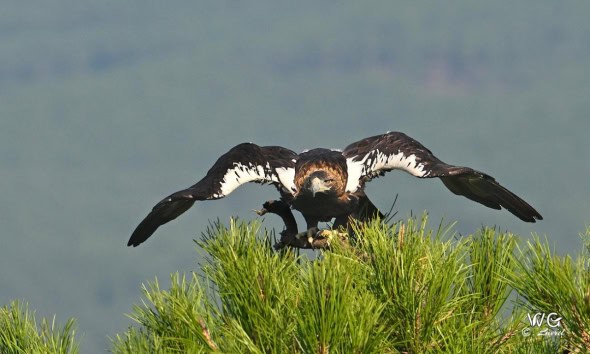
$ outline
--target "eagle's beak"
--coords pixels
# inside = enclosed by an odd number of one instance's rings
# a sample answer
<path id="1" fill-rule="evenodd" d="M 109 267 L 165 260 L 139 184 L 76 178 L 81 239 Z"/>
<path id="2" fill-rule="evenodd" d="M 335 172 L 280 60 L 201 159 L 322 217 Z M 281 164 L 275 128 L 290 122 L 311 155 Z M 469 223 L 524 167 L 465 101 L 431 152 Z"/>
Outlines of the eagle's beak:
<path id="1" fill-rule="evenodd" d="M 316 194 L 317 193 L 323 193 L 331 189 L 324 184 L 324 181 L 317 177 L 314 177 L 311 181 L 311 191 L 314 198 Z"/>

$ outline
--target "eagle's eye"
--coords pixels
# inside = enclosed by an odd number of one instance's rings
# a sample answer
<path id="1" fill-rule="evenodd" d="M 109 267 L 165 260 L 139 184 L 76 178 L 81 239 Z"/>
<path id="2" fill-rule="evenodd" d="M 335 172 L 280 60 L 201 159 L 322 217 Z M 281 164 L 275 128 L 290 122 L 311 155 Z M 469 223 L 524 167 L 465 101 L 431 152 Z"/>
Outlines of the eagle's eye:
<path id="1" fill-rule="evenodd" d="M 334 181 L 334 179 L 330 178 L 326 179 L 323 181 L 326 183 L 333 183 Z"/>

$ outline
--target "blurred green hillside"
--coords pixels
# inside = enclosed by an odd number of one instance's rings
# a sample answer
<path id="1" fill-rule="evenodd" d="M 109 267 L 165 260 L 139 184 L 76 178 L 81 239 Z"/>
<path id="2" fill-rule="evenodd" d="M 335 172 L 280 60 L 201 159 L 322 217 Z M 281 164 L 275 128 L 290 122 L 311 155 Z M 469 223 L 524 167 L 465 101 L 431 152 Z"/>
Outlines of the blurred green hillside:
<path id="1" fill-rule="evenodd" d="M 57 313 L 60 318 L 76 317 L 83 337 L 82 352 L 97 352 L 108 347 L 107 336 L 119 332 L 131 322 L 122 315 L 138 297 L 141 283 L 154 278 L 167 279 L 170 272 L 191 270 L 193 263 L 192 240 L 216 217 L 226 222 L 231 215 L 254 219 L 251 209 L 276 196 L 274 189 L 247 185 L 224 200 L 196 205 L 187 215 L 162 229 L 138 250 L 124 247 L 132 230 L 159 199 L 198 180 L 221 154 L 239 142 L 251 141 L 264 145 L 281 144 L 297 151 L 312 147 L 342 147 L 362 137 L 400 129 L 423 143 L 444 161 L 483 170 L 536 207 L 546 219 L 538 224 L 524 224 L 505 211 L 493 211 L 451 194 L 438 181 L 423 181 L 397 172 L 372 182 L 367 189 L 377 205 L 387 211 L 397 193 L 399 217 L 428 210 L 432 220 L 458 221 L 458 231 L 467 235 L 484 224 L 528 236 L 533 231 L 547 236 L 561 254 L 575 252 L 579 233 L 590 220 L 589 157 L 590 103 L 590 22 L 590 3 L 536 1 L 475 3 L 468 1 L 426 3 L 298 1 L 260 1 L 253 3 L 229 1 L 82 1 L 53 1 L 42 4 L 12 2 L 4 4 L 0 16 L 0 204 L 2 229 L 0 253 L 0 304 L 23 298 L 44 315 Z M 278 220 L 266 218 L 264 226 L 279 227 Z"/>

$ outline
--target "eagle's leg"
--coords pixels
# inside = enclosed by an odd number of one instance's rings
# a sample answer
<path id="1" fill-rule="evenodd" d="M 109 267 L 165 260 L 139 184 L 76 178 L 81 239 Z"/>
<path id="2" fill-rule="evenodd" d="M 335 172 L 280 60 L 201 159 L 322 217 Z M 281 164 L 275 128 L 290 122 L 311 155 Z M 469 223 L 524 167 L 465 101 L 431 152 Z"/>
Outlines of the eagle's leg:
<path id="1" fill-rule="evenodd" d="M 351 226 L 351 221 L 356 220 L 362 222 L 368 222 L 374 219 L 378 218 L 385 221 L 386 216 L 370 201 L 366 195 L 362 195 L 359 199 L 358 207 L 356 211 L 336 217 L 333 224 L 332 229 L 336 231 L 340 230 L 346 233 L 350 236 L 354 235 L 353 234 L 353 230 Z"/>
<path id="2" fill-rule="evenodd" d="M 263 209 L 254 211 L 259 215 L 263 215 L 267 213 L 279 215 L 285 224 L 285 228 L 281 233 L 281 240 L 274 245 L 275 250 L 280 250 L 287 246 L 306 249 L 324 249 L 329 247 L 331 236 L 326 236 L 322 234 L 320 238 L 316 237 L 320 234 L 317 227 L 319 220 L 312 217 L 305 217 L 308 226 L 308 230 L 300 233 L 298 233 L 296 221 L 289 205 L 281 200 L 273 200 L 263 203 Z"/>
<path id="3" fill-rule="evenodd" d="M 320 220 L 317 217 L 308 215 L 303 215 L 306 222 L 307 230 L 308 231 L 300 233 L 295 236 L 299 239 L 304 238 L 311 246 L 313 243 L 313 241 L 316 237 L 317 232 L 318 234 L 318 227 L 317 227 Z"/>
<path id="4" fill-rule="evenodd" d="M 385 221 L 386 216 L 371 202 L 367 196 L 363 194 L 359 198 L 358 204 L 358 208 L 353 212 L 336 217 L 332 228 L 338 230 L 336 229 L 344 228 L 350 235 L 351 231 L 350 222 L 352 219 L 357 220 L 363 222 L 368 222 L 374 219 L 378 218 Z"/>
<path id="5" fill-rule="evenodd" d="M 271 200 L 264 203 L 262 210 L 254 210 L 257 214 L 261 216 L 267 213 L 277 214 L 283 221 L 285 225 L 285 229 L 280 233 L 281 237 L 279 241 L 273 246 L 276 250 L 279 250 L 289 245 L 289 246 L 301 248 L 310 248 L 305 246 L 304 240 L 300 240 L 297 238 L 298 232 L 296 221 L 289 205 L 281 200 Z"/>
<path id="6" fill-rule="evenodd" d="M 355 218 L 361 221 L 366 222 L 376 218 L 383 220 L 385 220 L 386 216 L 373 204 L 367 196 L 363 194 L 359 199 L 358 211 L 355 214 Z"/>
<path id="7" fill-rule="evenodd" d="M 279 249 L 287 245 L 292 247 L 308 249 L 324 249 L 329 247 L 329 239 L 321 236 L 318 239 L 319 232 L 317 226 L 320 220 L 318 217 L 306 215 L 303 215 L 307 225 L 307 230 L 299 233 L 294 234 L 283 235 L 279 244 L 275 245 L 275 249 Z"/>
<path id="8" fill-rule="evenodd" d="M 277 214 L 283 221 L 285 225 L 285 230 L 280 234 L 284 234 L 293 236 L 298 233 L 298 228 L 293 214 L 289 205 L 281 200 L 271 200 L 263 203 L 263 209 L 254 211 L 261 216 L 267 213 Z"/>
<path id="9" fill-rule="evenodd" d="M 354 213 L 350 213 L 352 214 L 346 214 L 336 217 L 332 226 L 332 230 L 337 230 L 342 228 L 348 231 L 349 229 L 349 222 L 350 218 L 356 218 Z"/>

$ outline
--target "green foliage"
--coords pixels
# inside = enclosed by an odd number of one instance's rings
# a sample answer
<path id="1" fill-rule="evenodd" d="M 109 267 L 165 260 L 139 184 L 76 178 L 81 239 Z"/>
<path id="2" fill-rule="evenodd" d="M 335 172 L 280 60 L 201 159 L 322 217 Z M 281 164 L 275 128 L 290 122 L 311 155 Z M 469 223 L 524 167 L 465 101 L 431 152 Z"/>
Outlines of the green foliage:
<path id="1" fill-rule="evenodd" d="M 51 321 L 43 318 L 40 326 L 38 326 L 34 313 L 29 311 L 27 304 L 23 305 L 17 301 L 13 301 L 7 306 L 0 307 L 0 353 L 5 354 L 23 354 L 74 353 L 78 353 L 78 344 L 75 340 L 75 323 L 73 319 L 68 320 L 62 329 L 56 328 L 55 317 Z"/>
<path id="2" fill-rule="evenodd" d="M 162 290 L 157 280 L 144 287 L 144 292 L 151 306 L 148 306 L 144 301 L 143 306 L 136 306 L 134 314 L 129 316 L 143 326 L 140 330 L 132 329 L 125 335 L 125 339 L 117 336 L 117 342 L 122 345 L 116 351 L 133 353 L 142 352 L 149 353 L 194 351 L 199 352 L 208 348 L 209 338 L 205 335 L 208 321 L 206 305 L 203 298 L 204 294 L 195 275 L 190 281 L 174 273 L 171 277 L 172 288 L 168 291 Z"/>
<path id="3" fill-rule="evenodd" d="M 547 245 L 536 239 L 521 248 L 515 235 L 487 228 L 467 237 L 457 238 L 450 232 L 451 226 L 430 230 L 425 217 L 391 225 L 376 222 L 369 225 L 354 225 L 354 235 L 360 235 L 345 242 L 335 241 L 330 251 L 322 251 L 313 259 L 290 250 L 272 252 L 270 234 L 261 232 L 259 223 L 239 223 L 233 220 L 228 228 L 218 223 L 211 226 L 198 243 L 205 255 L 206 263 L 202 265 L 202 275 L 172 276 L 170 290 L 162 290 L 156 280 L 144 288 L 146 299 L 131 316 L 139 325 L 116 337 L 112 345 L 114 353 L 224 352 L 261 353 L 548 353 L 566 350 L 587 351 L 589 327 L 588 275 L 584 267 L 590 258 L 588 251 L 576 262 L 552 255 Z M 563 335 L 550 338 L 525 335 L 532 325 L 526 319 L 538 312 L 554 312 L 563 318 Z M 590 240 L 590 230 L 585 237 Z"/>
<path id="4" fill-rule="evenodd" d="M 208 254 L 208 264 L 203 267 L 204 274 L 216 285 L 219 296 L 219 310 L 216 317 L 221 321 L 220 326 L 227 340 L 227 352 L 256 352 L 265 351 L 278 353 L 283 352 L 292 345 L 289 341 L 295 328 L 295 321 L 300 291 L 295 280 L 300 276 L 295 255 L 291 253 L 277 254 L 273 252 L 268 239 L 259 240 L 255 237 L 259 232 L 259 224 L 238 224 L 233 221 L 229 229 L 218 223 L 212 228 L 208 229 L 207 233 L 200 245 Z"/>
<path id="5" fill-rule="evenodd" d="M 301 301 L 295 318 L 297 323 L 296 338 L 300 346 L 293 351 L 328 353 L 330 351 L 342 353 L 365 353 L 382 352 L 385 347 L 387 330 L 386 324 L 381 322 L 381 315 L 384 307 L 374 295 L 367 290 L 366 271 L 363 264 L 349 258 L 343 258 L 337 254 L 328 253 L 322 261 L 306 262 L 301 269 L 303 273 L 300 279 Z"/>
<path id="6" fill-rule="evenodd" d="M 590 240 L 590 228 L 586 228 L 586 232 L 582 237 L 585 247 L 583 253 L 574 261 L 571 256 L 559 257 L 554 255 L 547 241 L 543 242 L 536 236 L 533 241 L 527 242 L 525 246 L 519 249 L 519 257 L 515 257 L 518 264 L 517 272 L 511 274 L 511 283 L 522 297 L 521 302 L 527 309 L 549 313 L 554 312 L 562 316 L 561 325 L 558 331 L 563 331 L 565 335 L 560 338 L 564 339 L 564 344 L 570 352 L 590 352 L 590 274 L 587 269 L 590 264 L 590 251 L 588 247 Z"/>

